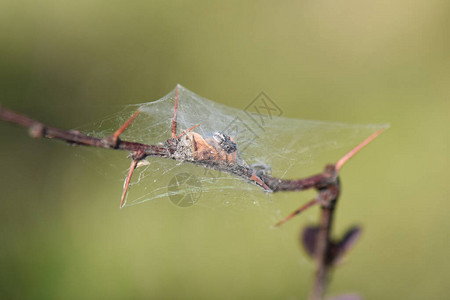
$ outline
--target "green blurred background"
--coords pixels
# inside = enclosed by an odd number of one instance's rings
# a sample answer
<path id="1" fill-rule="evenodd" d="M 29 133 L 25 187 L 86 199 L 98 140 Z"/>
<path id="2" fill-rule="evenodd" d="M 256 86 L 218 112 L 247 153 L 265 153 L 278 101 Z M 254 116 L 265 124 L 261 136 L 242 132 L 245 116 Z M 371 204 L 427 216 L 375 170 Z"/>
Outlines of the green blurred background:
<path id="1" fill-rule="evenodd" d="M 347 258 L 347 263 L 334 272 L 329 295 L 357 291 L 367 299 L 445 299 L 449 298 L 450 264 L 448 161 L 450 90 L 450 2 L 444 0 L 418 1 L 226 1 L 0 1 L 0 102 L 4 106 L 61 128 L 72 128 L 98 120 L 128 104 L 158 99 L 179 83 L 205 97 L 240 109 L 263 90 L 282 108 L 286 117 L 358 123 L 391 123 L 391 128 L 348 164 L 341 173 L 344 189 L 337 211 L 335 233 L 340 235 L 350 224 L 359 223 L 364 227 L 364 236 Z M 0 184 L 1 196 L 0 299 L 249 299 L 304 299 L 308 293 L 314 268 L 298 245 L 297 238 L 301 227 L 317 218 L 319 209 L 313 209 L 277 230 L 268 230 L 266 215 L 252 209 L 236 212 L 225 209 L 177 208 L 167 200 L 118 210 L 123 172 L 129 164 L 123 153 L 72 148 L 60 142 L 31 139 L 23 129 L 0 122 Z M 293 210 L 314 194 L 289 194 L 286 211 Z M 102 175 L 94 170 L 110 161 L 119 171 Z"/>

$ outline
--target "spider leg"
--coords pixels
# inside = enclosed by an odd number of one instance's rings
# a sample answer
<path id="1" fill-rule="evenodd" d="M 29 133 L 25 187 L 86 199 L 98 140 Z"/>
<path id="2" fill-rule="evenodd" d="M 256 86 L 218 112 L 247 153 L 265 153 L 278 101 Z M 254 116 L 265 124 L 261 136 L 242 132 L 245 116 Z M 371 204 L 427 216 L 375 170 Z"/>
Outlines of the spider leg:
<path id="1" fill-rule="evenodd" d="M 289 220 L 303 211 L 316 204 L 318 204 L 319 200 L 316 198 L 314 198 L 314 199 L 308 202 L 295 211 L 290 214 L 286 217 L 274 225 L 276 227 L 277 227 Z"/>
<path id="2" fill-rule="evenodd" d="M 116 146 L 119 139 L 119 137 L 129 126 L 133 121 L 140 113 L 140 112 L 138 109 L 123 125 L 112 134 L 112 144 L 114 147 Z"/>
<path id="3" fill-rule="evenodd" d="M 172 122 L 172 128 L 171 137 L 172 139 L 176 138 L 177 117 L 178 99 L 178 87 L 177 85 L 175 93 L 175 97 L 174 112 Z"/>

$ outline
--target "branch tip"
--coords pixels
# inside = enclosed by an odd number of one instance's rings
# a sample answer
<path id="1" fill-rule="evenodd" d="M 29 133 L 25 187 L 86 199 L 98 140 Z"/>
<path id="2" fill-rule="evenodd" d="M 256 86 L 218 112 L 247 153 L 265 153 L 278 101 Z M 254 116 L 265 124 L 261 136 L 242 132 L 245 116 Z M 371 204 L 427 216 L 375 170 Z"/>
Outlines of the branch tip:
<path id="1" fill-rule="evenodd" d="M 107 139 L 113 149 L 117 147 L 120 140 L 119 137 L 130 125 L 134 120 L 140 113 L 139 109 L 138 111 L 137 109 L 132 116 L 124 123 L 123 122 L 122 126 L 118 129 Z"/>
<path id="2" fill-rule="evenodd" d="M 125 179 L 124 183 L 123 192 L 121 197 L 120 208 L 122 208 L 124 207 L 126 203 L 126 199 L 127 193 L 131 179 L 133 172 L 137 165 L 139 161 L 138 159 L 133 159 L 130 166 L 127 176 Z"/>
<path id="3" fill-rule="evenodd" d="M 318 203 L 318 199 L 316 198 L 314 198 L 314 199 L 308 202 L 295 211 L 290 214 L 286 217 L 274 225 L 274 227 L 278 227 L 292 218 L 302 212 L 313 206 Z"/>
<path id="4" fill-rule="evenodd" d="M 354 148 L 340 159 L 339 160 L 336 164 L 336 170 L 339 171 L 345 163 L 363 148 L 373 140 L 384 131 L 388 128 L 387 127 L 379 130 L 375 132 L 367 138 L 364 141 Z"/>

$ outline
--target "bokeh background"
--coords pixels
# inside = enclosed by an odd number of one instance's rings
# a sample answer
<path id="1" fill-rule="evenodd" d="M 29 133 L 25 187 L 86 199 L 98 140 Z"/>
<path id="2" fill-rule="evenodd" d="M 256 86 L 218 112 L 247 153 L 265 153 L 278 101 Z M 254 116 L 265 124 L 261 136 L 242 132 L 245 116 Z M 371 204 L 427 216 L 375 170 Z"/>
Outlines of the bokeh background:
<path id="1" fill-rule="evenodd" d="M 128 104 L 158 99 L 179 83 L 205 97 L 240 109 L 263 90 L 282 108 L 286 117 L 358 123 L 391 123 L 391 128 L 347 165 L 341 173 L 344 189 L 337 211 L 335 233 L 340 235 L 350 224 L 359 223 L 364 227 L 363 237 L 344 264 L 334 272 L 329 295 L 356 292 L 368 299 L 448 299 L 450 229 L 448 176 L 450 85 L 450 4 L 444 0 L 416 1 L 225 1 L 0 1 L 0 102 L 4 106 L 61 128 L 73 128 L 101 119 Z M 319 209 L 313 209 L 277 230 L 268 230 L 265 213 L 250 209 L 236 212 L 225 209 L 177 208 L 168 200 L 119 210 L 118 203 L 123 175 L 128 165 L 125 154 L 69 147 L 61 142 L 31 139 L 23 129 L 0 122 L 0 299 L 249 299 L 305 299 L 310 288 L 314 267 L 299 247 L 297 239 L 301 227 L 317 219 Z M 314 194 L 291 194 L 286 206 L 287 213 Z M 102 165 L 113 164 L 119 172 L 96 172 Z"/>

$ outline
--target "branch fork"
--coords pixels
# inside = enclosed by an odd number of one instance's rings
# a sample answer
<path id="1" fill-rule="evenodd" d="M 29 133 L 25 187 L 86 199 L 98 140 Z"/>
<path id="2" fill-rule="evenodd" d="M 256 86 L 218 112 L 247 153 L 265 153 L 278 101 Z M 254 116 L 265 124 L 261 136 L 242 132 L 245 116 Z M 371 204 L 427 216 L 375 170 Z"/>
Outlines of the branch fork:
<path id="1" fill-rule="evenodd" d="M 254 182 L 266 190 L 274 192 L 287 191 L 300 191 L 315 188 L 318 192 L 317 196 L 279 222 L 274 226 L 279 226 L 305 210 L 317 204 L 321 206 L 321 218 L 319 226 L 307 227 L 303 232 L 302 243 L 308 254 L 316 260 L 317 268 L 311 300 L 318 300 L 323 299 L 329 269 L 350 249 L 360 235 L 360 228 L 353 228 L 346 234 L 342 240 L 337 242 L 330 239 L 330 235 L 334 210 L 336 206 L 340 191 L 339 171 L 348 160 L 385 130 L 381 129 L 374 133 L 344 156 L 335 164 L 327 165 L 322 173 L 305 178 L 288 180 L 276 178 L 264 173 L 256 175 L 255 170 L 250 167 L 240 166 L 233 168 L 230 172 L 241 177 L 254 178 Z M 130 125 L 140 112 L 136 111 L 125 123 L 110 136 L 103 138 L 90 137 L 74 130 L 67 131 L 47 126 L 42 123 L 4 108 L 0 106 L 0 119 L 12 123 L 28 128 L 30 135 L 35 138 L 47 138 L 61 140 L 71 144 L 127 151 L 130 152 L 131 164 L 125 181 L 120 204 L 121 209 L 126 203 L 126 196 L 133 172 L 142 160 L 149 156 L 154 156 L 172 159 L 176 159 L 175 153 L 178 139 L 187 134 L 198 125 L 184 131 L 180 135 L 176 135 L 176 116 L 178 88 L 176 92 L 174 116 L 172 122 L 172 135 L 163 145 L 150 145 L 121 140 L 120 136 Z"/>

